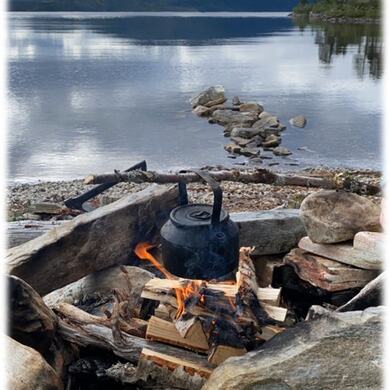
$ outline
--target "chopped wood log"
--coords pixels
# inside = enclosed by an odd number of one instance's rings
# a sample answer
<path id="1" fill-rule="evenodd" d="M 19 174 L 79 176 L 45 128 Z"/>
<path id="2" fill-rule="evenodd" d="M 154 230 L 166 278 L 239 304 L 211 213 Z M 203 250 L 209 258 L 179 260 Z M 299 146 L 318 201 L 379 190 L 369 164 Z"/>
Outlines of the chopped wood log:
<path id="1" fill-rule="evenodd" d="M 354 248 L 351 244 L 318 244 L 311 241 L 309 237 L 305 237 L 300 240 L 298 245 L 301 249 L 323 257 L 360 268 L 371 270 L 380 270 L 383 266 L 383 260 L 382 258 L 371 253 Z"/>
<path id="2" fill-rule="evenodd" d="M 45 357 L 49 356 L 51 346 L 54 340 L 57 323 L 57 318 L 55 314 L 44 302 L 37 292 L 30 286 L 20 278 L 13 276 L 7 276 L 9 299 L 8 313 L 9 325 L 8 331 L 10 336 L 23 344 L 31 347 L 35 349 Z"/>
<path id="3" fill-rule="evenodd" d="M 65 212 L 67 208 L 61 205 L 61 204 L 45 202 L 41 202 L 39 203 L 35 203 L 29 206 L 29 212 L 36 214 L 41 214 L 58 215 Z"/>
<path id="4" fill-rule="evenodd" d="M 40 236 L 57 226 L 62 225 L 65 221 L 60 220 L 56 221 L 44 221 L 26 220 L 21 221 L 13 221 L 7 223 L 7 244 L 8 248 L 15 247 Z"/>
<path id="5" fill-rule="evenodd" d="M 319 287 L 327 291 L 331 292 L 344 290 L 352 288 L 362 287 L 377 276 L 377 271 L 365 270 L 346 265 L 333 260 L 330 260 L 310 253 L 298 248 L 291 251 L 284 258 L 284 263 L 293 267 L 298 276 L 302 279 L 308 282 L 314 286 Z"/>
<path id="6" fill-rule="evenodd" d="M 154 316 L 152 316 L 148 322 L 148 325 L 146 333 L 146 339 L 151 340 L 158 341 L 172 345 L 177 346 L 196 351 L 204 352 L 208 351 L 209 347 L 206 336 L 199 321 L 195 322 L 197 318 L 193 317 L 196 325 L 191 327 L 190 331 L 187 332 L 186 337 L 183 337 L 178 331 L 172 322 L 166 321 Z"/>
<path id="7" fill-rule="evenodd" d="M 99 317 L 93 316 L 67 304 L 62 304 L 55 310 L 59 316 L 58 327 L 58 334 L 65 340 L 81 347 L 93 347 L 109 351 L 122 358 L 133 363 L 137 363 L 141 352 L 143 348 L 153 349 L 154 351 L 189 360 L 197 358 L 197 355 L 191 352 L 149 340 L 129 334 L 128 331 L 118 330 L 121 334 L 119 338 L 115 339 L 110 326 Z"/>
<path id="8" fill-rule="evenodd" d="M 354 192 L 374 195 L 381 191 L 380 186 L 360 182 L 356 179 L 337 177 L 329 178 L 276 173 L 267 169 L 257 169 L 245 170 L 231 169 L 233 170 L 210 171 L 210 175 L 217 181 L 232 181 L 246 183 L 260 183 L 271 184 L 279 186 L 299 186 L 329 189 L 346 189 Z M 140 183 L 145 182 L 164 184 L 171 183 L 176 183 L 180 181 L 188 183 L 202 181 L 202 179 L 192 172 L 183 171 L 166 173 L 160 172 L 135 170 L 128 172 L 117 172 L 110 174 L 103 174 L 99 175 L 93 174 L 87 176 L 84 180 L 84 184 L 98 184 L 107 183 L 130 182 Z"/>
<path id="9" fill-rule="evenodd" d="M 258 291 L 262 288 L 264 288 L 272 286 L 273 280 L 274 269 L 279 266 L 283 265 L 283 255 L 265 255 L 261 256 L 257 256 L 253 261 L 255 266 L 257 278 L 257 282 L 260 287 Z M 259 299 L 266 303 L 270 303 L 263 299 L 258 295 Z M 280 301 L 275 304 L 278 306 Z"/>
<path id="10" fill-rule="evenodd" d="M 256 274 L 254 265 L 250 257 L 253 248 L 243 247 L 240 250 L 238 271 L 236 275 L 237 285 L 236 301 L 237 312 L 239 316 L 246 311 L 244 309 L 249 309 L 253 314 L 259 325 L 273 325 L 276 323 L 271 318 L 257 297 L 258 288 Z"/>
<path id="11" fill-rule="evenodd" d="M 241 356 L 243 355 L 248 351 L 244 348 L 236 348 L 228 346 L 223 345 L 219 345 L 213 349 L 209 355 L 208 360 L 211 364 L 219 365 L 220 364 L 226 360 L 227 358 L 237 356 Z"/>
<path id="12" fill-rule="evenodd" d="M 360 292 L 349 301 L 343 305 L 339 307 L 336 311 L 342 312 L 359 310 L 363 310 L 369 307 L 381 305 L 382 303 L 384 289 L 384 285 L 386 277 L 385 271 L 378 276 L 367 284 Z"/>
<path id="13" fill-rule="evenodd" d="M 187 279 L 169 279 L 153 278 L 145 284 L 143 293 L 147 294 L 148 290 L 154 293 L 159 291 L 163 294 L 169 294 L 171 289 L 186 287 L 190 281 Z M 266 288 L 257 288 L 257 296 L 259 300 L 271 306 L 278 306 L 280 302 L 281 288 L 274 288 L 266 287 Z M 221 282 L 219 283 L 206 283 L 207 289 L 213 292 L 222 292 L 226 298 L 234 298 L 237 292 L 237 287 L 236 283 L 230 282 Z"/>
<path id="14" fill-rule="evenodd" d="M 173 371 L 180 367 L 184 369 L 189 375 L 194 375 L 196 374 L 202 377 L 207 378 L 210 376 L 213 370 L 213 366 L 207 365 L 202 358 L 195 361 L 181 359 L 179 356 L 165 354 L 148 348 L 144 348 L 141 353 L 140 360 L 149 360 L 160 366 L 168 368 L 171 371 Z"/>
<path id="15" fill-rule="evenodd" d="M 123 264 L 128 258 L 129 254 L 138 242 L 152 240 L 159 232 L 171 209 L 179 204 L 179 196 L 177 186 L 167 187 L 153 185 L 142 191 L 126 196 L 115 202 L 79 216 L 33 240 L 9 250 L 7 258 L 7 268 L 9 273 L 18 276 L 30 284 L 39 294 L 44 295 L 79 279 L 88 274 L 116 264 Z"/>
<path id="16" fill-rule="evenodd" d="M 146 284 L 140 297 L 158 301 L 165 304 L 168 304 L 176 308 L 178 307 L 176 297 L 174 291 L 170 286 L 177 286 L 177 281 L 167 279 L 165 283 L 158 286 L 153 286 L 153 281 L 157 279 L 153 279 Z M 276 321 L 281 322 L 285 320 L 287 311 L 285 308 L 273 306 L 264 303 L 264 309 L 270 317 Z M 232 308 L 231 304 L 227 302 L 223 294 L 219 295 L 215 298 L 216 294 L 213 294 L 213 290 L 209 290 L 213 295 L 208 295 L 204 292 L 205 300 L 205 305 L 207 305 L 207 298 L 210 298 L 212 302 L 218 299 L 218 304 L 220 309 L 227 309 L 231 315 L 234 309 Z M 198 304 L 185 308 L 194 315 L 209 315 L 212 313 L 207 306 L 203 307 Z M 222 311 L 217 314 L 222 315 Z M 253 319 L 248 319 L 249 321 L 253 321 Z M 161 280 L 166 280 L 164 279 L 158 279 Z M 183 287 L 182 282 L 180 282 Z"/>

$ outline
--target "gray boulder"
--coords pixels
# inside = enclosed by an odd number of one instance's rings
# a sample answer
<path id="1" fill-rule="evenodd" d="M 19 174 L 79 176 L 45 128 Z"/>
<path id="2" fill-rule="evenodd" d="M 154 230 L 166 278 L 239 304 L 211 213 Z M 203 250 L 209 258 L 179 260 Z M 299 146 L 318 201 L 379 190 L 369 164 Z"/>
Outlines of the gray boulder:
<path id="1" fill-rule="evenodd" d="M 231 219 L 238 224 L 240 235 L 240 246 L 255 246 L 253 254 L 258 255 L 278 254 L 287 252 L 296 247 L 300 239 L 306 235 L 304 226 L 300 218 L 298 209 L 280 209 L 275 210 L 252 212 L 239 212 L 230 214 Z"/>
<path id="2" fill-rule="evenodd" d="M 243 138 L 250 139 L 254 137 L 259 134 L 259 131 L 257 129 L 241 127 L 234 127 L 232 131 L 231 132 L 231 136 L 234 137 L 239 137 Z"/>
<path id="3" fill-rule="evenodd" d="M 335 243 L 353 239 L 356 233 L 363 231 L 381 231 L 380 218 L 381 208 L 369 200 L 356 194 L 343 191 L 323 190 L 312 194 L 305 198 L 300 207 L 300 214 L 306 228 L 309 238 L 316 243 Z"/>
<path id="4" fill-rule="evenodd" d="M 253 112 L 242 112 L 227 110 L 217 110 L 213 112 L 211 119 L 215 122 L 223 126 L 230 125 L 234 125 L 238 127 L 251 127 L 253 123 L 257 120 L 257 113 Z"/>
<path id="5" fill-rule="evenodd" d="M 214 371 L 202 390 L 234 390 L 238 389 L 255 390 L 270 390 L 299 389 L 311 390 L 324 389 L 340 390 L 349 389 L 363 389 L 378 390 L 383 388 L 382 377 L 383 373 L 382 338 L 382 328 L 385 312 L 384 307 L 379 306 L 360 311 L 340 313 L 331 312 L 322 308 L 315 308 L 311 321 L 302 322 L 278 335 L 266 343 L 259 350 L 248 353 L 241 357 L 229 358 Z"/>
<path id="6" fill-rule="evenodd" d="M 259 114 L 264 111 L 264 108 L 262 106 L 255 102 L 248 102 L 240 105 L 239 108 L 241 112 L 255 112 L 258 114 Z"/>
<path id="7" fill-rule="evenodd" d="M 287 156 L 293 154 L 285 147 L 279 146 L 273 149 L 273 154 L 279 156 Z"/>
<path id="8" fill-rule="evenodd" d="M 262 144 L 265 147 L 274 147 L 278 146 L 281 142 L 281 138 L 273 134 L 268 135 Z"/>
<path id="9" fill-rule="evenodd" d="M 192 98 L 190 102 L 193 108 L 194 108 L 200 105 L 208 107 L 223 103 L 226 101 L 224 86 L 218 85 L 217 86 L 213 86 L 202 92 L 198 95 Z"/>
<path id="10" fill-rule="evenodd" d="M 300 128 L 304 128 L 305 127 L 307 122 L 305 117 L 302 115 L 300 115 L 293 118 L 289 121 L 292 126 Z"/>

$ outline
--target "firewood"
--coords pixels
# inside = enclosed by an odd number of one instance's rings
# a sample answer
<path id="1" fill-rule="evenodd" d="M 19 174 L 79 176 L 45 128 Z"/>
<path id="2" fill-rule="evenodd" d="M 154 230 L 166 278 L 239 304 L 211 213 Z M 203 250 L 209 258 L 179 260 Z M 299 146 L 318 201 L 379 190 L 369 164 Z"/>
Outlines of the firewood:
<path id="1" fill-rule="evenodd" d="M 6 259 L 8 272 L 23 279 L 33 287 L 39 294 L 44 295 L 56 289 L 60 288 L 89 274 L 116 264 L 121 264 L 126 261 L 133 247 L 141 240 L 147 241 L 155 238 L 170 211 L 179 204 L 178 190 L 177 186 L 167 187 L 153 185 L 142 191 L 126 196 L 115 202 L 97 209 L 89 213 L 83 214 L 53 229 L 39 237 L 9 250 Z"/>
<path id="2" fill-rule="evenodd" d="M 209 348 L 207 340 L 200 323 L 193 317 L 198 326 L 192 326 L 190 331 L 189 331 L 184 338 L 178 331 L 173 323 L 168 321 L 163 320 L 157 317 L 152 316 L 148 322 L 148 325 L 146 333 L 146 338 L 150 340 L 159 341 L 172 345 L 177 346 L 196 351 L 206 352 Z"/>
<path id="3" fill-rule="evenodd" d="M 315 286 L 331 292 L 344 290 L 363 286 L 368 282 L 377 276 L 377 272 L 368 270 L 361 269 L 350 266 L 312 254 L 298 248 L 293 250 L 284 257 L 284 263 L 293 267 L 298 276 L 304 280 Z"/>
<path id="4" fill-rule="evenodd" d="M 383 258 L 374 253 L 360 250 L 355 248 L 350 244 L 318 244 L 311 241 L 309 237 L 305 237 L 300 240 L 298 245 L 301 249 L 323 257 L 360 268 L 371 270 L 379 270 L 383 268 Z"/>
<path id="5" fill-rule="evenodd" d="M 159 289 L 158 288 L 154 289 L 149 283 L 147 283 L 141 295 L 141 297 L 166 303 L 176 308 L 178 306 L 176 298 L 174 293 L 171 288 Z M 282 322 L 286 319 L 287 309 L 280 307 L 273 306 L 264 304 L 264 308 L 266 312 L 270 317 L 276 321 Z M 208 308 L 199 306 L 200 305 L 193 305 L 189 310 L 192 314 L 197 315 L 209 315 L 213 313 Z M 221 308 L 229 308 L 230 314 L 232 314 L 234 309 L 230 307 L 231 306 L 223 299 L 218 302 Z M 253 321 L 253 319 L 247 318 L 248 321 Z M 242 319 L 245 320 L 245 317 Z"/>
<path id="6" fill-rule="evenodd" d="M 159 291 L 163 294 L 169 294 L 171 289 L 185 287 L 189 283 L 189 279 L 169 279 L 153 278 L 145 284 L 143 293 L 150 291 L 154 293 Z M 258 288 L 257 293 L 257 297 L 263 302 L 271 306 L 278 306 L 280 302 L 280 298 L 281 288 L 272 288 L 268 287 L 266 288 Z M 221 282 L 219 283 L 207 283 L 207 290 L 215 292 L 222 292 L 226 298 L 234 298 L 237 292 L 237 285 L 234 283 Z"/>
<path id="7" fill-rule="evenodd" d="M 340 176 L 327 178 L 311 176 L 303 176 L 277 173 L 267 169 L 261 168 L 247 170 L 240 170 L 236 169 L 216 171 L 210 171 L 210 175 L 217 181 L 232 181 L 246 183 L 260 183 L 271 184 L 279 186 L 299 186 L 329 189 L 346 189 L 354 192 L 374 195 L 381 191 L 381 186 L 364 183 L 349 177 L 344 178 Z M 107 183 L 130 182 L 140 183 L 145 182 L 164 184 L 171 183 L 176 183 L 180 181 L 188 183 L 202 181 L 199 177 L 192 172 L 181 171 L 164 173 L 165 172 L 144 171 L 137 170 L 128 172 L 117 172 L 110 174 L 103 174 L 99 175 L 93 174 L 87 176 L 84 180 L 84 184 L 98 184 Z"/>
<path id="8" fill-rule="evenodd" d="M 218 365 L 225 361 L 227 358 L 235 356 L 241 356 L 245 354 L 247 352 L 245 348 L 236 348 L 228 346 L 223 345 L 219 345 L 212 350 L 208 357 L 208 361 L 213 364 Z"/>
<path id="9" fill-rule="evenodd" d="M 189 375 L 194 375 L 196 374 L 202 377 L 207 378 L 210 376 L 213 370 L 213 366 L 206 363 L 208 361 L 205 359 L 187 360 L 183 359 L 178 356 L 166 354 L 159 352 L 149 348 L 143 348 L 143 349 L 140 355 L 140 361 L 145 360 L 149 360 L 160 366 L 165 367 L 172 371 L 180 367 L 184 369 Z"/>
<path id="10" fill-rule="evenodd" d="M 250 311 L 256 319 L 260 325 L 269 325 L 275 324 L 275 321 L 270 318 L 270 316 L 263 305 L 259 300 L 257 296 L 258 287 L 255 269 L 253 262 L 250 257 L 253 248 L 242 247 L 240 251 L 238 271 L 236 275 L 237 284 L 236 305 L 238 313 L 245 312 Z"/>
<path id="11" fill-rule="evenodd" d="M 385 271 L 378 276 L 367 284 L 360 292 L 349 301 L 343 305 L 339 307 L 336 311 L 342 312 L 359 310 L 363 310 L 369 307 L 373 306 L 377 306 L 381 304 L 383 297 L 384 288 L 384 284 L 386 277 Z"/>

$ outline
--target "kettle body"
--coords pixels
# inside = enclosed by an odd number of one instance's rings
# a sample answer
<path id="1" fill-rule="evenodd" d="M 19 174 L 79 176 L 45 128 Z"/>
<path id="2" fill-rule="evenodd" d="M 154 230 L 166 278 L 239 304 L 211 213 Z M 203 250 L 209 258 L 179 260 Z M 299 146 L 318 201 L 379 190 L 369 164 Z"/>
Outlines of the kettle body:
<path id="1" fill-rule="evenodd" d="M 216 181 L 205 171 L 194 171 L 212 186 L 214 194 L 214 204 L 187 204 L 179 206 L 171 211 L 169 220 L 165 223 L 161 230 L 162 258 L 164 266 L 168 271 L 177 276 L 185 278 L 209 280 L 223 277 L 236 269 L 238 265 L 239 251 L 239 230 L 237 224 L 230 219 L 228 214 L 222 207 L 222 191 Z"/>

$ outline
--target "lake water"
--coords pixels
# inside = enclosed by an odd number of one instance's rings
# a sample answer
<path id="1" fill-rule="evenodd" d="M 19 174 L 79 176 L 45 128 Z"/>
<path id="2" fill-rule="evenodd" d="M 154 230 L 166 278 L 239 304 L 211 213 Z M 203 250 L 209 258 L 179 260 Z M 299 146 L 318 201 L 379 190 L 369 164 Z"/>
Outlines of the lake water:
<path id="1" fill-rule="evenodd" d="M 278 159 L 282 168 L 298 161 L 300 167 L 324 165 L 381 169 L 381 114 L 382 41 L 379 25 L 331 25 L 295 23 L 284 13 L 203 13 L 9 13 L 9 123 L 8 144 L 9 178 L 13 181 L 28 181 L 40 179 L 66 179 L 125 168 L 145 158 L 150 169 L 170 169 L 219 164 L 229 165 L 242 161 L 229 159 L 222 146 L 229 141 L 223 137 L 222 127 L 209 124 L 191 113 L 189 98 L 210 85 L 223 84 L 229 99 L 238 94 L 242 101 L 254 100 L 262 103 L 267 111 L 276 114 L 287 127 L 281 143 L 294 153 L 289 159 Z M 299 129 L 288 126 L 288 119 L 299 114 L 306 115 L 308 123 L 305 129 Z M 264 167 L 272 160 L 265 160 Z"/>

